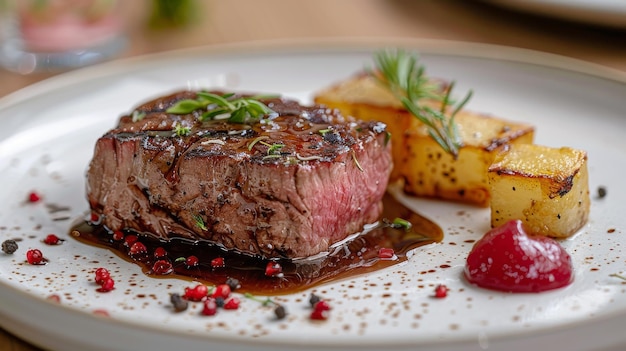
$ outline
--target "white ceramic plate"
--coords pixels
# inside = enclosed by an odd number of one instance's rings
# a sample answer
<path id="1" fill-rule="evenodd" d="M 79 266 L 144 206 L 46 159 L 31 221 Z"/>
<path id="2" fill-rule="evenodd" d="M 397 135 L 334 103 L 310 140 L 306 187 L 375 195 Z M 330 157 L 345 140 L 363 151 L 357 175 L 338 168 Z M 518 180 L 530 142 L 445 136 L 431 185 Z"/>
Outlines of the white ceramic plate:
<path id="1" fill-rule="evenodd" d="M 622 0 L 489 0 L 489 2 L 513 9 L 552 17 L 589 23 L 598 25 L 618 28 L 622 28 L 626 27 L 626 2 Z"/>
<path id="2" fill-rule="evenodd" d="M 111 63 L 66 74 L 12 94 L 0 101 L 0 180 L 0 240 L 21 237 L 20 250 L 13 255 L 0 254 L 0 326 L 34 343 L 53 350 L 271 350 L 368 349 L 411 350 L 424 347 L 436 350 L 526 350 L 558 345 L 558 349 L 581 350 L 626 346 L 626 334 L 621 331 L 626 320 L 626 284 L 610 275 L 626 270 L 624 241 L 626 184 L 623 180 L 626 169 L 626 82 L 623 74 L 564 58 L 505 48 L 455 43 L 400 41 L 382 41 L 374 43 L 340 41 L 335 43 L 255 44 L 193 50 Z M 67 236 L 71 220 L 57 220 L 61 217 L 78 218 L 87 210 L 83 177 L 96 139 L 113 125 L 118 117 L 140 102 L 182 87 L 212 87 L 243 91 L 277 92 L 309 102 L 312 93 L 371 64 L 371 53 L 375 48 L 403 45 L 420 51 L 430 75 L 456 80 L 459 94 L 471 87 L 475 95 L 468 108 L 531 123 L 537 127 L 536 142 L 550 146 L 570 146 L 588 150 L 591 193 L 601 185 L 609 189 L 606 199 L 593 198 L 590 221 L 576 236 L 562 243 L 575 260 L 575 282 L 564 289 L 538 294 L 508 294 L 474 288 L 462 278 L 463 262 L 471 246 L 466 240 L 478 239 L 489 227 L 489 210 L 447 203 L 406 198 L 406 202 L 437 223 L 447 232 L 443 242 L 418 251 L 407 263 L 360 278 L 327 285 L 315 290 L 334 305 L 330 319 L 321 323 L 310 322 L 307 303 L 309 291 L 279 298 L 291 314 L 281 322 L 273 320 L 272 310 L 245 298 L 239 311 L 224 311 L 213 317 L 200 316 L 198 305 L 179 315 L 171 312 L 169 293 L 180 292 L 191 283 L 179 279 L 148 279 L 138 268 L 106 250 L 80 244 Z M 117 283 L 115 291 L 99 294 L 92 280 L 92 271 L 101 265 L 110 269 Z M 25 253 L 28 248 L 41 248 L 51 263 L 44 266 L 25 265 Z M 69 239 L 61 246 L 47 247 L 39 241 L 50 232 Z M 434 285 L 444 283 L 451 289 L 446 299 L 432 299 Z M 45 200 L 35 204 L 24 203 L 28 193 L 34 190 L 42 194 Z M 65 213 L 51 213 L 46 204 L 69 206 Z M 46 300 L 53 293 L 61 297 L 60 305 Z M 95 315 L 96 310 L 106 310 L 110 317 Z"/>

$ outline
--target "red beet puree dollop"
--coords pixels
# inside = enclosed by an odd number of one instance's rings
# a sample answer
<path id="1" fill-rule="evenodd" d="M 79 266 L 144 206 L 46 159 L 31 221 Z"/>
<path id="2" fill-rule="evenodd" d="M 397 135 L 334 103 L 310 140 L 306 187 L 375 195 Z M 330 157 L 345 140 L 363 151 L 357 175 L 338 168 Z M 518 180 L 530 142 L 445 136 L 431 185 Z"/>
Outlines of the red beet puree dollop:
<path id="1" fill-rule="evenodd" d="M 467 259 L 465 270 L 465 275 L 469 282 L 481 287 L 508 292 L 539 292 L 563 287 L 571 283 L 573 276 L 571 257 L 556 240 L 543 236 L 528 235 L 524 229 L 523 223 L 518 220 L 512 220 L 487 232 L 474 246 Z"/>

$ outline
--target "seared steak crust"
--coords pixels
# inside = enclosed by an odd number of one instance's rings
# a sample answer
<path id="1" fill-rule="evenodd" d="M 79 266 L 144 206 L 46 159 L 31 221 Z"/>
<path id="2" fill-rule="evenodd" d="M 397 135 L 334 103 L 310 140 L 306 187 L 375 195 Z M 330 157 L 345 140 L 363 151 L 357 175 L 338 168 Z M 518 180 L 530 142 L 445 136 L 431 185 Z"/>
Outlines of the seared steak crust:
<path id="1" fill-rule="evenodd" d="M 329 246 L 362 229 L 364 224 L 376 221 L 382 210 L 381 203 L 392 165 L 390 150 L 384 124 L 352 120 L 322 106 L 305 107 L 292 100 L 275 98 L 262 101 L 278 114 L 264 121 L 251 124 L 238 124 L 220 120 L 200 122 L 197 111 L 183 116 L 164 112 L 177 101 L 197 97 L 195 92 L 183 91 L 151 101 L 136 108 L 134 114 L 144 116 L 139 121 L 131 114 L 121 117 L 117 126 L 99 139 L 87 173 L 87 194 L 91 210 L 100 214 L 104 225 L 111 230 L 134 230 L 163 239 L 182 237 L 194 240 L 207 240 L 223 247 L 266 258 L 279 257 L 291 258 L 306 257 L 328 250 Z M 173 132 L 176 125 L 190 127 L 190 133 L 182 137 Z"/>

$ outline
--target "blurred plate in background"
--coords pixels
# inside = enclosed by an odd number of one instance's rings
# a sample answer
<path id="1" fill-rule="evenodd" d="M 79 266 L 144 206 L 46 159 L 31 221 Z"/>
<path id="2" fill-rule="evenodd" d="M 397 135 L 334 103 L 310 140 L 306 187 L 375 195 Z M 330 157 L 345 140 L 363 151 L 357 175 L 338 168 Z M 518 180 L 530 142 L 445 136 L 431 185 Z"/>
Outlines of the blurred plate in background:
<path id="1" fill-rule="evenodd" d="M 526 0 L 522 1 L 518 0 L 488 0 L 490 3 L 516 10 L 536 14 L 564 19 L 606 26 L 621 28 L 626 28 L 626 1 L 622 0 Z"/>

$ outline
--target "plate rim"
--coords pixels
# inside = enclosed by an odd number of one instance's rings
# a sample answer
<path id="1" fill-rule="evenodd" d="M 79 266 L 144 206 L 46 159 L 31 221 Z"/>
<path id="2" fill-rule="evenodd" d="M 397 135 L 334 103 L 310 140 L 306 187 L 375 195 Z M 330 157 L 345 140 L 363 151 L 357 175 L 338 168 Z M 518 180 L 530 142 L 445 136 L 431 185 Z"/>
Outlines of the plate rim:
<path id="1" fill-rule="evenodd" d="M 438 54 L 459 57 L 463 57 L 529 64 L 583 74 L 616 82 L 626 84 L 626 71 L 580 59 L 558 54 L 512 46 L 464 41 L 414 38 L 406 37 L 339 37 L 335 38 L 308 38 L 303 40 L 283 39 L 257 40 L 205 45 L 146 54 L 113 60 L 59 74 L 21 88 L 0 98 L 0 110 L 25 100 L 32 96 L 59 89 L 93 79 L 127 71 L 139 64 L 156 64 L 161 61 L 168 61 L 184 57 L 208 55 L 256 54 L 286 52 L 294 53 L 319 52 L 318 50 L 343 52 L 390 47 L 402 47 L 415 50 L 420 54 L 434 55 Z"/>
<path id="2" fill-rule="evenodd" d="M 125 72 L 142 63 L 157 64 L 183 57 L 214 55 L 259 54 L 268 53 L 294 53 L 321 52 L 352 52 L 356 50 L 373 50 L 377 48 L 394 46 L 412 48 L 423 54 L 475 58 L 529 64 L 587 75 L 609 81 L 626 84 L 626 72 L 574 58 L 532 50 L 498 45 L 440 40 L 426 40 L 407 38 L 341 38 L 332 40 L 324 39 L 297 40 L 276 40 L 232 43 L 180 49 L 116 60 L 84 68 L 54 76 L 23 88 L 0 99 L 0 110 L 20 103 L 33 96 L 47 93 L 56 89 L 63 89 L 96 78 Z M 66 311 L 70 310 L 75 314 L 89 316 L 100 319 L 107 323 L 119 324 L 151 331 L 149 327 L 123 319 L 103 319 L 79 308 L 62 305 L 58 307 Z M 543 333 L 555 332 L 581 327 L 588 323 L 581 320 L 562 325 L 552 326 Z M 614 319 L 624 315 L 624 312 L 612 311 L 594 318 L 594 323 L 610 323 Z M 496 341 L 512 338 L 522 338 L 528 336 L 528 332 L 521 331 L 513 333 L 502 333 L 490 340 Z M 39 296 L 31 295 L 12 286 L 0 282 L 5 287 L 11 288 L 16 293 L 43 303 L 52 303 Z M 292 341 L 279 344 L 272 339 L 263 341 L 262 346 L 299 346 Z M 476 340 L 466 338 L 455 338 L 443 342 L 447 344 L 471 342 Z M 233 341 L 232 337 L 214 335 L 210 338 L 219 341 Z M 315 346 L 349 346 L 335 341 L 331 344 L 321 342 Z M 393 343 L 392 347 L 408 346 L 409 339 L 397 343 Z M 169 334 L 181 336 L 183 332 L 178 330 Z M 376 347 L 388 345 L 388 342 L 381 341 Z M 430 343 L 420 343 L 419 346 L 429 347 Z M 198 337 L 192 333 L 183 333 L 187 336 Z M 247 344 L 258 342 L 245 339 Z M 207 337 L 199 337 L 205 341 Z"/>

